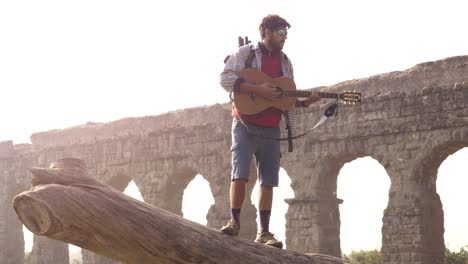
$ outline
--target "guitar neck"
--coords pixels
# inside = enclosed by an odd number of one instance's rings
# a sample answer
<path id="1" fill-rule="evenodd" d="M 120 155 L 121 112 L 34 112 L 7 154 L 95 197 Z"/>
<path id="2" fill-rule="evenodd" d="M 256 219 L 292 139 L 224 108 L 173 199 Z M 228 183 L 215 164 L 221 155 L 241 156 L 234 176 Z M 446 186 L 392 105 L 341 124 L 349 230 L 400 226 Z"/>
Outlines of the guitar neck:
<path id="1" fill-rule="evenodd" d="M 309 97 L 313 94 L 315 94 L 321 97 L 322 98 L 339 98 L 340 94 L 336 93 L 335 93 L 315 92 L 302 90 L 284 90 L 283 92 L 285 96 L 296 97 Z"/>

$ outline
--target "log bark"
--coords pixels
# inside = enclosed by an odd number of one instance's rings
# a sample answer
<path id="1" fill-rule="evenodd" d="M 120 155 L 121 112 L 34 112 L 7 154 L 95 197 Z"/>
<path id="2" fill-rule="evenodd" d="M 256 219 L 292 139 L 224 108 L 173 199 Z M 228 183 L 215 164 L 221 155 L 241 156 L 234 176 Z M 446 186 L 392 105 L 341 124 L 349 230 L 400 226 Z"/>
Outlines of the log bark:
<path id="1" fill-rule="evenodd" d="M 341 259 L 319 254 L 306 255 L 295 251 L 283 250 L 258 244 L 241 238 L 227 236 L 218 231 L 182 218 L 177 215 L 143 202 L 138 201 L 109 186 L 90 177 L 82 160 L 71 158 L 57 160 L 48 168 L 31 168 L 33 188 L 16 196 L 13 201 L 14 208 L 19 218 L 28 229 L 35 234 L 73 244 L 124 263 L 138 264 L 147 263 L 177 264 L 200 263 L 239 264 L 294 263 L 334 264 L 343 263 Z"/>

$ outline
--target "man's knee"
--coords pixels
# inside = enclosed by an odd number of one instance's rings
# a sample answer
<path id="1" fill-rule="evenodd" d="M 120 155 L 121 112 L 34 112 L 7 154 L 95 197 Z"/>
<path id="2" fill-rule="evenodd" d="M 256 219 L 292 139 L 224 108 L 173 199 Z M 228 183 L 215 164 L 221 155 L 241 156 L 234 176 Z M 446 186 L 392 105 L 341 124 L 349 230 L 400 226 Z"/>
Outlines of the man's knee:
<path id="1" fill-rule="evenodd" d="M 247 183 L 248 181 L 248 179 L 244 177 L 238 177 L 240 178 L 236 178 L 232 179 L 232 183 L 236 182 L 237 183 Z"/>
<path id="2" fill-rule="evenodd" d="M 246 177 L 235 177 L 237 178 L 233 178 L 232 181 L 233 182 L 247 182 L 250 180 Z"/>

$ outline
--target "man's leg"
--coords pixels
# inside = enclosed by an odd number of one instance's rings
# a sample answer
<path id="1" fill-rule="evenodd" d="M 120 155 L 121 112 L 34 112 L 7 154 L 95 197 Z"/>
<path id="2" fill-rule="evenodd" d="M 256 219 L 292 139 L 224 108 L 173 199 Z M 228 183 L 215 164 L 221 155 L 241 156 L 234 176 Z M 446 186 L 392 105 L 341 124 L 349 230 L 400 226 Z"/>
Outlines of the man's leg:
<path id="1" fill-rule="evenodd" d="M 231 218 L 227 224 L 221 228 L 221 232 L 233 236 L 239 235 L 240 225 L 240 215 L 242 206 L 245 199 L 245 196 L 247 179 L 240 178 L 238 179 L 232 179 L 230 187 L 230 208 Z"/>
<path id="2" fill-rule="evenodd" d="M 263 244 L 273 246 L 278 248 L 282 248 L 283 246 L 282 242 L 276 239 L 275 237 L 269 230 L 270 217 L 271 213 L 273 196 L 273 187 L 269 186 L 265 186 L 261 185 L 259 192 L 260 230 L 255 241 Z"/>
<path id="3" fill-rule="evenodd" d="M 271 211 L 272 207 L 273 193 L 273 187 L 269 186 L 262 186 L 264 185 L 260 186 L 259 195 L 259 204 L 258 204 L 260 216 L 260 231 L 259 233 L 269 232 L 269 227 Z"/>
<path id="4" fill-rule="evenodd" d="M 247 180 L 243 178 L 242 178 L 231 181 L 230 190 L 230 199 L 231 215 L 231 219 L 235 220 L 239 225 L 240 221 L 240 212 L 245 199 L 246 187 Z"/>
<path id="5" fill-rule="evenodd" d="M 273 187 L 269 186 L 266 186 L 262 185 L 261 187 L 260 185 L 259 196 L 259 209 L 262 210 L 271 210 L 272 206 L 273 194 Z"/>
<path id="6" fill-rule="evenodd" d="M 263 140 L 259 150 L 255 154 L 257 161 L 258 174 L 260 186 L 259 195 L 259 204 L 258 204 L 260 219 L 259 233 L 255 241 L 267 245 L 282 248 L 282 242 L 277 240 L 271 232 L 269 232 L 269 226 L 272 207 L 273 195 L 273 187 L 278 186 L 279 177 L 280 161 L 281 156 L 280 151 L 280 146 L 279 141 L 271 140 Z M 275 138 L 280 138 L 280 133 L 279 128 L 270 128 L 264 130 L 266 137 Z"/>
<path id="7" fill-rule="evenodd" d="M 246 184 L 248 180 L 253 154 L 257 144 L 254 137 L 249 134 L 245 125 L 234 117 L 232 127 L 232 144 L 231 148 L 232 160 L 231 182 L 230 187 L 230 196 L 231 218 L 227 224 L 221 228 L 222 232 L 229 235 L 238 235 L 240 228 L 240 211 L 245 199 L 246 189 Z"/>

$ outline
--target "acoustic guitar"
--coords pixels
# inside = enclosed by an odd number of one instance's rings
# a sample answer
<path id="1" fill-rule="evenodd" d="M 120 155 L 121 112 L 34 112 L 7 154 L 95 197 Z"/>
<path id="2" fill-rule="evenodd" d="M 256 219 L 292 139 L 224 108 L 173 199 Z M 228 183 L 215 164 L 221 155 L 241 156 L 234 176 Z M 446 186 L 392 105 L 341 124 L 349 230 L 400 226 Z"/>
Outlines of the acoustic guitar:
<path id="1" fill-rule="evenodd" d="M 294 81 L 286 77 L 272 78 L 264 73 L 255 69 L 247 68 L 242 70 L 241 69 L 239 76 L 248 82 L 255 84 L 260 84 L 268 82 L 274 84 L 280 93 L 279 98 L 269 99 L 250 93 L 241 93 L 235 92 L 233 100 L 234 105 L 238 111 L 244 114 L 250 115 L 258 113 L 270 107 L 274 107 L 283 111 L 289 110 L 295 107 L 296 97 L 303 97 L 307 98 L 311 96 L 311 94 L 315 94 L 323 98 L 332 98 L 339 99 L 341 102 L 353 104 L 361 101 L 361 93 L 355 92 L 330 93 L 322 92 L 315 92 L 303 90 L 297 90 Z"/>

